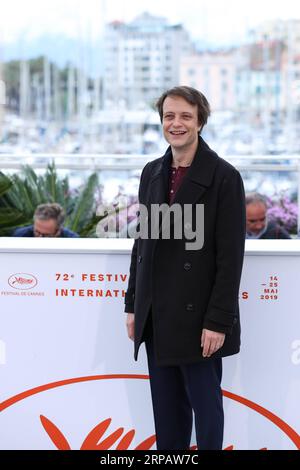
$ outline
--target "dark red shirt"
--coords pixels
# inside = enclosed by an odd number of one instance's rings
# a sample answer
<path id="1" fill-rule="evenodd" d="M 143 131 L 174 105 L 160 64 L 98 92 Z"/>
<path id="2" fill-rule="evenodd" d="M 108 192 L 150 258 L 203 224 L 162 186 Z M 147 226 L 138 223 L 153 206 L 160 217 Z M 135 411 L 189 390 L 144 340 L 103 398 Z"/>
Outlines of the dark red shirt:
<path id="1" fill-rule="evenodd" d="M 187 172 L 189 168 L 190 167 L 183 167 L 179 166 L 178 168 L 172 167 L 170 167 L 169 186 L 169 204 L 172 204 L 176 193 L 182 182 L 182 180 Z"/>

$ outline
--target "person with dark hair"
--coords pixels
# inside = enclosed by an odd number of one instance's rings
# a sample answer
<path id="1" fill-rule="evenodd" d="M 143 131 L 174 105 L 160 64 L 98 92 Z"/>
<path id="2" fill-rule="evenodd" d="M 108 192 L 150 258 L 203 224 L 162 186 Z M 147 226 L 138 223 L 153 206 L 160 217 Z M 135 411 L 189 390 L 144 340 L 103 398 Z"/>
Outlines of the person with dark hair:
<path id="1" fill-rule="evenodd" d="M 287 231 L 277 223 L 269 221 L 267 212 L 268 208 L 266 198 L 262 195 L 258 193 L 248 193 L 246 196 L 246 238 L 251 239 L 289 239 L 291 238 Z"/>
<path id="2" fill-rule="evenodd" d="M 222 449 L 224 419 L 221 384 L 222 372 L 222 357 L 238 353 L 240 348 L 240 329 L 238 295 L 244 254 L 245 232 L 245 200 L 243 184 L 240 174 L 232 165 L 222 159 L 209 147 L 200 134 L 210 114 L 209 103 L 203 94 L 191 87 L 181 86 L 166 91 L 159 99 L 157 105 L 166 141 L 170 144 L 164 156 L 148 163 L 142 171 L 139 190 L 140 215 L 138 224 L 145 227 L 136 238 L 132 249 L 129 280 L 125 300 L 127 334 L 134 342 L 134 357 L 137 361 L 139 347 L 143 341 L 146 345 L 157 446 L 157 450 L 189 450 L 194 415 L 198 450 L 217 450 Z M 187 221 L 184 217 L 173 218 L 169 225 L 169 235 L 165 236 L 164 230 L 166 215 L 165 211 L 157 232 L 152 230 L 156 223 L 153 213 L 157 207 L 175 210 L 188 209 L 193 217 Z M 187 241 L 199 236 L 202 242 L 191 246 Z M 174 231 L 183 227 L 185 232 L 178 237 Z M 203 216 L 198 225 L 198 215 L 204 207 Z"/>
<path id="3" fill-rule="evenodd" d="M 199 130 L 199 134 L 200 134 L 210 115 L 210 106 L 205 96 L 199 91 L 187 86 L 178 86 L 166 91 L 162 95 L 158 100 L 156 105 L 160 118 L 162 124 L 163 122 L 163 106 L 165 101 L 167 97 L 177 97 L 182 98 L 188 103 L 192 106 L 197 106 L 197 115 L 198 123 L 201 123 Z"/>
<path id="4" fill-rule="evenodd" d="M 65 216 L 64 210 L 60 204 L 55 203 L 40 204 L 36 209 L 33 217 L 34 221 L 33 225 L 17 228 L 12 235 L 14 237 L 45 237 L 54 238 L 58 237 L 67 238 L 76 238 L 80 236 L 78 234 L 68 229 L 63 227 Z"/>

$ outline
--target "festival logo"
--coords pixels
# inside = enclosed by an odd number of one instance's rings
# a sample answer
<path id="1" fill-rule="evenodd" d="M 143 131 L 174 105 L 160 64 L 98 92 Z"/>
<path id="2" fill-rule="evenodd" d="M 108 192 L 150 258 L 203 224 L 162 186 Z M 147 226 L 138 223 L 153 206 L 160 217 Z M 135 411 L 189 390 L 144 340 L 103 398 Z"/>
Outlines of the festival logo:
<path id="1" fill-rule="evenodd" d="M 8 280 L 8 284 L 13 288 L 19 290 L 28 290 L 34 288 L 38 283 L 37 278 L 31 274 L 25 273 L 18 273 L 11 275 Z"/>
<path id="2" fill-rule="evenodd" d="M 148 398 L 148 376 L 136 374 L 109 374 L 74 378 L 46 384 L 23 392 L 0 403 L 0 423 L 6 414 L 6 429 L 16 429 L 16 434 L 10 433 L 10 445 L 18 448 L 26 435 L 27 441 L 22 443 L 22 448 L 34 449 L 36 444 L 27 437 L 31 428 L 36 441 L 38 435 L 44 448 L 63 450 L 77 449 L 84 450 L 154 450 L 156 441 L 150 410 L 138 405 L 137 394 L 143 393 L 147 405 Z M 271 434 L 278 434 L 290 442 L 289 447 L 300 449 L 300 435 L 282 419 L 264 407 L 239 395 L 223 390 L 223 397 L 238 405 L 240 413 L 246 412 L 257 420 L 263 419 Z M 238 448 L 235 443 L 226 442 L 223 450 L 233 450 Z M 1 441 L 6 442 L 5 426 L 1 426 Z M 24 415 L 33 417 L 31 423 L 22 423 Z M 129 411 L 127 415 L 124 404 L 130 402 Z M 267 446 L 263 442 L 259 450 L 267 450 Z M 192 443 L 191 450 L 197 450 L 196 446 Z M 17 432 L 21 433 L 21 437 L 17 437 Z M 132 396 L 135 387 L 137 392 Z M 94 423 L 91 427 L 87 422 Z M 130 396 L 126 393 L 130 389 Z M 147 388 L 142 390 L 145 384 Z"/>

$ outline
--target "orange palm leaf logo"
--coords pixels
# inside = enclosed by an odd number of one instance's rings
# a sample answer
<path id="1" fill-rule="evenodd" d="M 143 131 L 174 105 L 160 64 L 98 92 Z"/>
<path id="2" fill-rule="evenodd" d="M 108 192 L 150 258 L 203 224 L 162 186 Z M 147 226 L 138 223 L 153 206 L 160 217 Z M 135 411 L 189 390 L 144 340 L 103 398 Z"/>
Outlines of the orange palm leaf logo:
<path id="1" fill-rule="evenodd" d="M 112 420 L 110 417 L 100 423 L 92 429 L 82 443 L 80 450 L 110 450 L 117 442 L 120 438 L 115 450 L 128 450 L 135 435 L 135 430 L 131 430 L 124 434 L 124 428 L 118 428 L 105 437 L 105 434 L 111 424 Z M 66 438 L 56 425 L 43 415 L 40 416 L 42 425 L 51 440 L 58 450 L 72 450 Z M 134 450 L 150 450 L 156 441 L 155 435 L 154 434 L 140 443 Z"/>

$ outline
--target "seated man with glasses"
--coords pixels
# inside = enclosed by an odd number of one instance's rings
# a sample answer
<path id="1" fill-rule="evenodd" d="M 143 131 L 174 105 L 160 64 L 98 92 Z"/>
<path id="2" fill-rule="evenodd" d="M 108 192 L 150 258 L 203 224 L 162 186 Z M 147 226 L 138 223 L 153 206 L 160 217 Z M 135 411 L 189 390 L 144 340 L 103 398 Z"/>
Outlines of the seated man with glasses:
<path id="1" fill-rule="evenodd" d="M 268 209 L 266 199 L 261 194 L 257 193 L 248 193 L 246 196 L 246 238 L 251 239 L 289 239 L 291 238 L 288 232 L 284 228 L 277 224 L 273 222 L 268 221 L 267 210 Z"/>
<path id="2" fill-rule="evenodd" d="M 63 208 L 57 203 L 49 203 L 47 204 L 41 204 L 36 208 L 33 219 L 34 221 L 33 225 L 17 228 L 12 235 L 14 237 L 48 237 L 52 238 L 56 237 L 71 238 L 79 237 L 78 234 L 62 226 L 65 218 L 65 213 Z"/>

